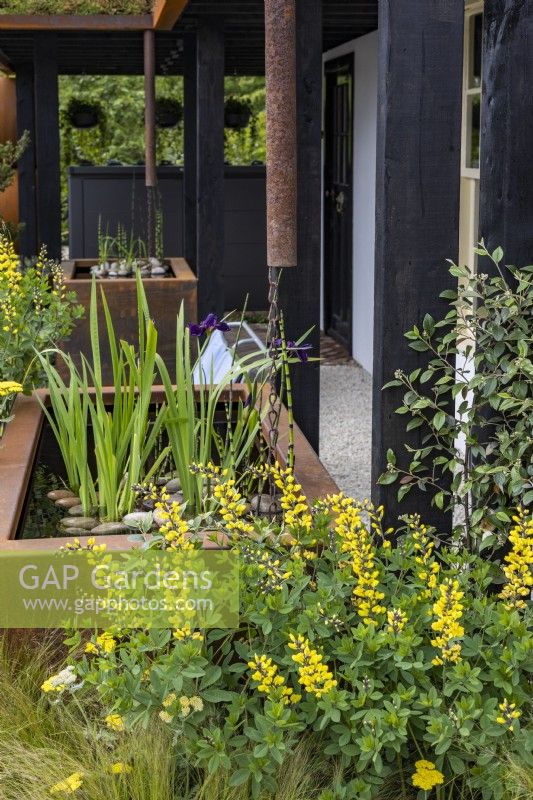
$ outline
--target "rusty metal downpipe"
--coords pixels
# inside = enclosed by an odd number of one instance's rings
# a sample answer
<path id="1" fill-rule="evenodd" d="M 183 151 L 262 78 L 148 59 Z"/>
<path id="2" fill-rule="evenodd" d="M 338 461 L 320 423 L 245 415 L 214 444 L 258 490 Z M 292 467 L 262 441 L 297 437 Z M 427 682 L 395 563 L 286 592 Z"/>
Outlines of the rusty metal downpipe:
<path id="1" fill-rule="evenodd" d="M 296 187 L 297 165 L 296 100 L 295 0 L 265 0 L 265 63 L 266 85 L 266 145 L 267 241 L 267 263 L 270 268 L 294 267 L 297 263 Z"/>

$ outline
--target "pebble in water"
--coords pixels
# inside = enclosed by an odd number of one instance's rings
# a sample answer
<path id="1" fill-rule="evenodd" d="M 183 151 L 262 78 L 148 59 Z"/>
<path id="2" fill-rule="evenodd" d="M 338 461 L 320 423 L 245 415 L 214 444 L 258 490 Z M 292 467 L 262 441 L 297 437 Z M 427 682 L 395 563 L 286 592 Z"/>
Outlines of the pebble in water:
<path id="1" fill-rule="evenodd" d="M 130 528 L 122 522 L 106 522 L 104 523 L 99 523 L 96 527 L 92 528 L 91 533 L 96 535 L 105 534 L 120 534 L 129 532 Z"/>
<path id="2" fill-rule="evenodd" d="M 58 489 L 47 492 L 47 496 L 50 500 L 55 501 L 62 499 L 71 497 L 75 497 L 74 492 L 66 489 Z"/>
<path id="3" fill-rule="evenodd" d="M 71 496 L 67 497 L 61 498 L 55 501 L 55 505 L 61 508 L 67 509 L 74 506 L 81 504 L 80 498 L 75 496 Z"/>
<path id="4" fill-rule="evenodd" d="M 67 517 L 63 519 L 62 518 L 61 523 L 64 528 L 72 528 L 76 527 L 82 529 L 89 530 L 93 529 L 98 522 L 97 518 L 89 517 Z"/>

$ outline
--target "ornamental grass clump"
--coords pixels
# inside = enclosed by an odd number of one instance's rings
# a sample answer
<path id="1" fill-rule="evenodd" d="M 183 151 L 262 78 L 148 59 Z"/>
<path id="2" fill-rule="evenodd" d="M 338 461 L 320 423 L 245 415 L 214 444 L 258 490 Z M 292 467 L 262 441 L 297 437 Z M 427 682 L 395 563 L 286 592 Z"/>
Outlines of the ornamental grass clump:
<path id="1" fill-rule="evenodd" d="M 326 762 L 328 774 L 337 776 L 320 800 L 396 798 L 400 800 L 505 800 L 509 757 L 532 765 L 533 729 L 530 682 L 533 671 L 533 608 L 522 590 L 531 580 L 532 516 L 521 509 L 508 533 L 508 558 L 500 563 L 484 560 L 465 549 L 438 544 L 432 530 L 415 517 L 405 518 L 398 530 L 382 529 L 383 509 L 339 494 L 309 505 L 293 475 L 275 464 L 284 488 L 304 507 L 295 518 L 289 503 L 278 519 L 254 517 L 230 483 L 224 493 L 224 475 L 197 464 L 211 474 L 215 528 L 227 534 L 230 545 L 241 561 L 239 629 L 198 629 L 192 620 L 187 630 L 123 630 L 111 651 L 84 648 L 77 633 L 68 641 L 72 649 L 70 663 L 83 687 L 76 695 L 89 697 L 103 720 L 108 714 L 120 717 L 121 736 L 156 721 L 172 732 L 176 749 L 193 768 L 224 779 L 246 798 L 269 798 L 280 787 L 280 767 L 304 740 Z M 186 715 L 179 713 L 179 697 L 200 699 Z M 310 516 L 310 525 L 301 524 L 301 514 Z M 162 540 L 153 540 L 152 548 L 164 547 Z"/>

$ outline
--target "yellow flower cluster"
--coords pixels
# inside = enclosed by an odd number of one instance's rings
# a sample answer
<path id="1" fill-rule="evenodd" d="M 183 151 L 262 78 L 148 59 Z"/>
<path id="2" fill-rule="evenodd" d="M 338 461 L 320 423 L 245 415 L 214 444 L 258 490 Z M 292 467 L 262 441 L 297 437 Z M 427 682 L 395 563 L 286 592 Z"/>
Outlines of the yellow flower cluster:
<path id="1" fill-rule="evenodd" d="M 523 609 L 527 606 L 525 599 L 530 596 L 533 585 L 533 517 L 529 516 L 522 508 L 518 508 L 518 513 L 513 518 L 514 525 L 509 533 L 509 541 L 511 545 L 511 550 L 505 557 L 505 563 L 503 570 L 507 581 L 500 595 L 507 609 Z"/>
<path id="2" fill-rule="evenodd" d="M 19 259 L 15 251 L 14 245 L 10 238 L 4 234 L 0 234 L 0 288 L 14 289 L 21 279 L 21 274 L 19 270 Z"/>
<path id="3" fill-rule="evenodd" d="M 60 794 L 73 794 L 82 786 L 83 780 L 83 773 L 79 772 L 74 772 L 65 779 L 50 787 L 49 792 L 51 795 Z"/>
<path id="4" fill-rule="evenodd" d="M 423 790 L 424 791 L 429 791 L 434 787 L 443 783 L 444 779 L 444 775 L 438 770 L 436 768 L 434 763 L 424 760 L 415 761 L 415 772 L 412 776 L 412 782 L 414 786 Z"/>
<path id="5" fill-rule="evenodd" d="M 191 713 L 203 711 L 204 706 L 203 701 L 201 697 L 195 695 L 190 697 L 182 696 L 178 698 L 175 693 L 170 693 L 163 701 L 163 710 L 159 712 L 160 719 L 167 724 L 171 723 L 176 714 L 183 719 L 187 718 Z"/>
<path id="6" fill-rule="evenodd" d="M 190 640 L 191 641 L 203 641 L 204 635 L 199 631 L 193 631 L 189 624 L 185 624 L 183 628 L 176 628 L 173 633 L 173 637 L 177 640 L 182 642 Z"/>
<path id="7" fill-rule="evenodd" d="M 400 609 L 394 608 L 387 611 L 387 628 L 388 632 L 397 635 L 404 629 L 408 619 L 406 614 Z"/>
<path id="8" fill-rule="evenodd" d="M 440 650 L 440 655 L 431 660 L 434 665 L 441 665 L 445 663 L 458 663 L 461 659 L 461 644 L 455 641 L 464 635 L 464 629 L 460 623 L 464 606 L 460 602 L 464 594 L 459 589 L 459 581 L 446 578 L 439 588 L 439 597 L 433 606 L 433 614 L 436 618 L 431 626 L 437 635 L 431 640 L 431 644 Z"/>
<path id="9" fill-rule="evenodd" d="M 501 713 L 496 719 L 496 722 L 507 727 L 508 731 L 512 732 L 514 723 L 521 716 L 521 712 L 516 709 L 516 703 L 511 703 L 505 698 L 504 700 L 499 706 Z"/>
<path id="10" fill-rule="evenodd" d="M 272 663 L 272 659 L 264 655 L 259 656 L 256 654 L 253 660 L 247 663 L 252 672 L 252 679 L 258 683 L 257 690 L 273 699 L 282 699 L 285 704 L 296 703 L 301 700 L 301 695 L 294 693 L 293 689 L 285 685 L 285 681 L 284 677 L 278 674 L 278 666 Z"/>
<path id="11" fill-rule="evenodd" d="M 262 574 L 259 583 L 260 588 L 266 593 L 273 591 L 281 591 L 286 580 L 292 576 L 292 571 L 284 569 L 280 558 L 275 557 L 265 550 L 261 550 L 257 547 L 247 542 L 240 545 L 240 553 L 245 564 L 253 565 Z"/>
<path id="12" fill-rule="evenodd" d="M 125 725 L 123 717 L 121 715 L 114 713 L 106 716 L 104 721 L 109 729 L 116 732 L 121 732 L 125 730 Z"/>
<path id="13" fill-rule="evenodd" d="M 182 515 L 182 508 L 179 502 L 172 502 L 169 506 L 165 501 L 168 496 L 164 492 L 155 506 L 163 520 L 163 524 L 160 526 L 159 531 L 164 537 L 167 547 L 173 550 L 190 550 L 194 549 L 194 543 L 188 538 L 189 528 L 188 524 Z"/>
<path id="14" fill-rule="evenodd" d="M 235 479 L 229 479 L 222 482 L 217 482 L 213 491 L 214 496 L 219 505 L 219 512 L 224 522 L 225 527 L 228 531 L 243 534 L 249 534 L 254 532 L 254 526 L 243 518 L 246 512 L 246 505 L 242 495 L 235 487 Z"/>
<path id="15" fill-rule="evenodd" d="M 13 381 L 0 381 L 0 398 L 15 394 L 21 393 L 23 391 L 23 387 L 20 383 Z"/>
<path id="16" fill-rule="evenodd" d="M 57 674 L 45 680 L 41 686 L 41 690 L 46 693 L 58 693 L 60 694 L 77 681 L 73 666 L 68 666 Z"/>
<path id="17" fill-rule="evenodd" d="M 127 764 L 123 762 L 116 762 L 111 765 L 110 769 L 111 773 L 116 775 L 125 774 L 131 773 L 133 770 L 132 766 Z"/>
<path id="18" fill-rule="evenodd" d="M 372 624 L 376 622 L 376 617 L 384 613 L 387 609 L 381 604 L 385 594 L 379 590 L 379 570 L 376 563 L 376 552 L 372 536 L 362 520 L 360 508 L 355 504 L 345 506 L 336 518 L 335 531 L 341 542 L 341 552 L 349 554 L 355 579 L 355 585 L 353 590 L 354 602 L 358 614 L 366 624 Z"/>
<path id="19" fill-rule="evenodd" d="M 103 653 L 107 655 L 113 652 L 116 647 L 116 640 L 110 632 L 106 631 L 96 637 L 96 642 L 91 641 L 86 644 L 84 652 L 88 654 L 98 654 Z"/>
<path id="20" fill-rule="evenodd" d="M 415 561 L 418 567 L 417 572 L 417 577 L 426 585 L 426 589 L 420 594 L 421 599 L 429 599 L 432 595 L 438 584 L 438 576 L 440 569 L 438 562 L 434 558 L 434 552 L 435 542 L 430 538 L 428 526 L 422 524 L 418 515 L 412 515 L 407 520 L 408 528 L 414 545 Z"/>
<path id="21" fill-rule="evenodd" d="M 90 537 L 87 542 L 86 546 L 82 545 L 79 538 L 75 538 L 72 542 L 67 542 L 65 546 L 62 546 L 58 549 L 69 551 L 85 551 L 92 552 L 96 554 L 105 552 L 107 547 L 105 543 L 99 544 L 96 543 L 96 537 Z"/>
<path id="22" fill-rule="evenodd" d="M 323 655 L 311 647 L 309 640 L 301 635 L 295 636 L 290 634 L 289 648 L 297 652 L 291 657 L 295 663 L 299 665 L 298 671 L 300 684 L 304 686 L 307 691 L 312 694 L 318 699 L 327 694 L 337 685 L 337 681 L 334 679 L 333 674 L 323 662 Z"/>
<path id="23" fill-rule="evenodd" d="M 301 485 L 297 482 L 292 469 L 288 467 L 284 469 L 277 463 L 267 468 L 274 480 L 275 485 L 281 492 L 281 497 L 280 501 L 283 512 L 283 517 L 284 525 L 293 530 L 303 529 L 305 531 L 309 531 L 312 526 L 312 518 L 306 498 L 302 491 Z"/>

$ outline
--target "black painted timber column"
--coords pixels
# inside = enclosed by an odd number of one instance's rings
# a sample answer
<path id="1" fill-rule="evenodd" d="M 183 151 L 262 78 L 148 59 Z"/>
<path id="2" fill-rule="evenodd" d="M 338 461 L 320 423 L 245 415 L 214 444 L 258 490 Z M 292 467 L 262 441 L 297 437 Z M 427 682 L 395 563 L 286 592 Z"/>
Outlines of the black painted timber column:
<path id="1" fill-rule="evenodd" d="M 197 113 L 197 46 L 196 31 L 192 31 L 185 34 L 183 55 L 184 59 L 183 77 L 184 99 L 184 256 L 192 269 L 196 271 L 196 259 L 197 235 L 196 231 L 197 219 L 197 138 L 198 134 Z"/>
<path id="2" fill-rule="evenodd" d="M 197 36 L 197 173 L 196 270 L 198 278 L 198 312 L 201 320 L 208 312 L 224 313 L 223 283 L 221 275 L 224 255 L 224 29 L 216 20 L 207 20 L 199 25 Z"/>
<path id="3" fill-rule="evenodd" d="M 297 268 L 284 270 L 280 284 L 280 299 L 285 321 L 287 339 L 297 339 L 310 327 L 314 331 L 305 339 L 313 344 L 312 356 L 320 355 L 321 210 L 321 129 L 322 105 L 322 0 L 296 0 L 296 68 L 297 90 Z M 318 362 L 292 366 L 292 388 L 295 419 L 317 453 L 319 448 L 320 368 Z"/>
<path id="4" fill-rule="evenodd" d="M 18 161 L 19 221 L 24 224 L 20 234 L 20 251 L 22 256 L 30 257 L 36 254 L 38 250 L 36 199 L 35 148 L 35 110 L 34 87 L 34 70 L 32 62 L 17 66 L 16 79 L 17 121 L 17 136 L 21 137 L 25 130 L 29 132 L 30 138 L 29 145 Z"/>
<path id="5" fill-rule="evenodd" d="M 37 189 L 36 200 L 39 243 L 46 244 L 49 256 L 58 260 L 61 256 L 61 212 L 60 167 L 59 107 L 58 94 L 57 37 L 53 32 L 35 34 L 34 47 L 35 81 L 35 137 Z"/>
<path id="6" fill-rule="evenodd" d="M 379 58 L 376 221 L 375 301 L 373 396 L 372 489 L 373 501 L 385 505 L 388 522 L 393 523 L 401 513 L 419 512 L 424 522 L 436 525 L 441 532 L 451 530 L 451 519 L 430 505 L 431 494 L 413 489 L 401 504 L 396 499 L 398 484 L 382 487 L 375 482 L 386 467 L 386 452 L 389 447 L 397 453 L 399 465 L 409 463 L 405 442 L 416 446 L 420 441 L 419 429 L 407 435 L 405 431 L 407 418 L 393 413 L 401 405 L 402 389 L 381 390 L 399 368 L 408 373 L 427 362 L 428 354 L 415 352 L 407 346 L 403 333 L 421 321 L 426 313 L 440 319 L 447 311 L 446 301 L 439 299 L 439 292 L 454 285 L 445 259 L 458 257 L 461 120 L 464 0 L 385 0 L 379 4 Z"/>
<path id="7" fill-rule="evenodd" d="M 484 26 L 480 164 L 480 233 L 491 252 L 500 245 L 504 251 L 504 259 L 507 263 L 522 266 L 533 263 L 533 107 L 532 98 L 533 76 L 533 1 L 486 0 L 484 10 Z M 478 267 L 486 272 L 495 271 L 494 265 L 488 260 Z"/>

